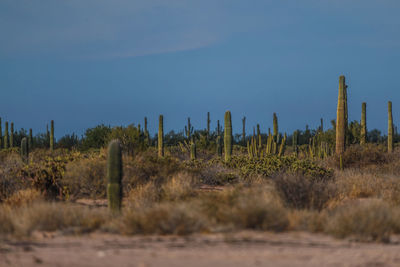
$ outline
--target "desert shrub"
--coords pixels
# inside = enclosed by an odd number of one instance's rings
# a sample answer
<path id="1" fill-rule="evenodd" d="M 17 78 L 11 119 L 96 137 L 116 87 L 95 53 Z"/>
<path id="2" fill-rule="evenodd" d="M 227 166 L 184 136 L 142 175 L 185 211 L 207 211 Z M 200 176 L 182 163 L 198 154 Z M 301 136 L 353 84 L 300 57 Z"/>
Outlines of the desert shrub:
<path id="1" fill-rule="evenodd" d="M 398 221 L 398 216 L 393 216 L 398 214 L 398 208 L 393 208 L 388 204 L 381 200 L 373 199 L 367 199 L 359 201 L 354 201 L 346 205 L 340 206 L 335 210 L 333 215 L 328 219 L 325 231 L 328 233 L 340 238 L 348 237 L 352 237 L 362 241 L 380 241 L 384 242 L 389 240 L 391 234 L 398 229 L 399 222 Z"/>
<path id="2" fill-rule="evenodd" d="M 120 141 L 123 151 L 130 155 L 133 155 L 139 151 L 143 151 L 147 148 L 148 144 L 145 140 L 144 135 L 138 128 L 133 125 L 130 125 L 126 127 L 119 126 L 113 128 L 107 138 L 107 142 L 110 142 L 112 140 L 117 139 Z"/>
<path id="3" fill-rule="evenodd" d="M 1 162 L 0 160 L 0 202 L 5 200 L 16 192 L 22 189 L 27 188 L 30 184 L 23 180 L 17 178 L 19 172 L 24 165 L 21 159 L 20 155 L 15 152 L 6 151 L 2 150 L 0 153 Z"/>
<path id="4" fill-rule="evenodd" d="M 98 149 L 99 149 L 105 146 L 108 140 L 108 138 L 111 132 L 111 128 L 102 124 L 92 128 L 90 128 L 86 130 L 84 136 L 82 140 L 81 149 L 86 150 L 93 148 Z"/>
<path id="5" fill-rule="evenodd" d="M 157 204 L 140 210 L 129 210 L 124 213 L 122 220 L 122 232 L 128 234 L 170 234 L 185 235 L 205 230 L 206 227 L 202 217 L 199 213 L 196 212 L 190 204 L 180 203 L 166 203 Z"/>
<path id="6" fill-rule="evenodd" d="M 280 174 L 273 177 L 276 187 L 285 201 L 290 207 L 298 209 L 315 209 L 320 210 L 326 206 L 327 202 L 336 196 L 336 188 L 333 183 L 329 182 L 329 180 L 324 181 L 320 179 L 293 174 L 289 174 Z"/>
<path id="7" fill-rule="evenodd" d="M 202 209 L 211 222 L 217 225 L 229 226 L 230 225 L 238 229 L 255 229 L 262 230 L 281 231 L 286 229 L 288 225 L 287 211 L 284 207 L 278 195 L 271 186 L 267 186 L 252 188 L 245 188 L 239 186 L 225 190 L 221 192 L 211 192 L 204 195 L 201 200 Z"/>
<path id="8" fill-rule="evenodd" d="M 234 156 L 230 162 L 226 163 L 226 167 L 227 166 L 234 169 L 238 169 L 243 176 L 257 175 L 270 176 L 277 173 L 283 173 L 283 172 L 299 174 L 305 176 L 319 178 L 323 179 L 327 177 L 331 177 L 333 173 L 332 170 L 322 167 L 311 161 L 306 159 L 304 160 L 300 160 L 293 156 L 284 156 L 280 157 L 272 155 L 269 155 L 261 158 L 250 158 L 246 156 Z"/>
<path id="9" fill-rule="evenodd" d="M 7 205 L 0 205 L 0 236 L 10 235 L 14 234 L 15 230 L 15 225 L 14 227 L 13 219 L 11 215 L 11 207 Z"/>
<path id="10" fill-rule="evenodd" d="M 374 144 L 369 144 L 365 146 L 355 145 L 349 146 L 344 153 L 342 157 L 345 168 L 355 168 L 359 169 L 364 168 L 368 166 L 375 165 L 380 165 L 389 162 L 389 158 L 383 146 L 378 146 Z M 339 158 L 336 154 L 333 159 L 334 161 L 330 164 L 339 169 L 339 165 L 340 161 Z"/>
<path id="11" fill-rule="evenodd" d="M 15 207 L 17 207 L 30 204 L 37 201 L 43 201 L 44 199 L 42 193 L 34 189 L 24 189 L 16 192 L 9 197 L 4 200 L 4 204 Z"/>
<path id="12" fill-rule="evenodd" d="M 66 165 L 66 169 L 62 181 L 63 186 L 66 187 L 69 194 L 72 198 L 102 198 L 106 197 L 106 160 L 104 156 L 100 154 L 96 156 L 85 158 L 71 162 Z"/>
<path id="13" fill-rule="evenodd" d="M 320 232 L 324 230 L 324 226 L 326 225 L 327 217 L 326 212 L 321 212 L 313 210 L 309 210 L 305 209 L 301 210 L 295 210 L 290 211 L 288 215 L 289 223 L 289 230 L 302 231 L 316 232 Z"/>

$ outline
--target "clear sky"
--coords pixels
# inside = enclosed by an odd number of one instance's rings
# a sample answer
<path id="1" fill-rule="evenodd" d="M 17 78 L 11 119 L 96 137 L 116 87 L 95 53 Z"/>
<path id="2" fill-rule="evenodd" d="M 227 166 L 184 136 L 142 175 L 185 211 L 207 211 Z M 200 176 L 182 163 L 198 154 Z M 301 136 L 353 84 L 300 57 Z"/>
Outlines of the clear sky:
<path id="1" fill-rule="evenodd" d="M 167 0 L 0 0 L 0 116 L 3 120 L 14 121 L 17 128 L 33 128 L 35 132 L 44 131 L 47 123 L 54 118 L 56 125 L 56 136 L 74 132 L 80 134 L 87 128 L 101 123 L 113 125 L 143 124 L 143 117 L 147 115 L 152 135 L 157 129 L 159 113 L 164 115 L 165 130 L 182 130 L 189 115 L 196 130 L 206 128 L 206 113 L 211 112 L 212 129 L 216 126 L 216 119 L 223 120 L 224 111 L 231 110 L 235 133 L 241 131 L 241 118 L 246 115 L 248 131 L 259 122 L 264 133 L 272 124 L 272 112 L 278 113 L 280 131 L 290 132 L 307 124 L 314 129 L 322 116 L 327 126 L 335 117 L 339 74 L 345 74 L 348 83 L 349 115 L 351 120 L 359 120 L 363 101 L 367 102 L 367 121 L 369 129 L 377 128 L 386 133 L 387 123 L 387 101 L 392 100 L 395 125 L 400 121 L 400 0 L 394 0 L 246 0 L 203 0 L 199 1 Z"/>

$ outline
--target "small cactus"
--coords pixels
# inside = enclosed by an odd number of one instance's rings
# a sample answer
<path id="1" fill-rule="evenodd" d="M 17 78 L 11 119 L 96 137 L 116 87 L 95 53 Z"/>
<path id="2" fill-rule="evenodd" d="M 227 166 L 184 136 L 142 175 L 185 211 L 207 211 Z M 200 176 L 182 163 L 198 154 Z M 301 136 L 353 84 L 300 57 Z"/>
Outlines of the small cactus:
<path id="1" fill-rule="evenodd" d="M 231 160 L 232 152 L 232 143 L 233 139 L 232 134 L 232 128 L 231 113 L 230 111 L 226 111 L 224 119 L 225 124 L 224 135 L 224 146 L 225 158 L 225 162 L 227 162 Z"/>
<path id="2" fill-rule="evenodd" d="M 361 125 L 360 140 L 360 145 L 365 145 L 367 141 L 367 133 L 366 116 L 366 104 L 364 101 L 362 104 Z"/>
<path id="3" fill-rule="evenodd" d="M 8 128 L 9 125 L 7 121 L 5 123 L 4 141 L 4 148 L 7 149 L 8 149 L 9 145 L 8 147 L 9 143 L 8 139 L 9 135 Z"/>
<path id="4" fill-rule="evenodd" d="M 159 121 L 158 138 L 158 156 L 160 157 L 164 157 L 164 146 L 163 139 L 164 135 L 163 126 L 163 115 L 160 115 L 159 117 Z"/>
<path id="5" fill-rule="evenodd" d="M 391 153 L 393 152 L 394 145 L 393 142 L 393 124 L 392 107 L 392 103 L 390 100 L 388 103 L 388 138 L 387 136 L 388 144 L 388 152 Z"/>
<path id="6" fill-rule="evenodd" d="M 26 137 L 24 137 L 21 142 L 21 149 L 20 154 L 21 152 L 21 157 L 22 161 L 26 164 L 28 164 L 29 160 L 29 152 L 28 141 Z"/>
<path id="7" fill-rule="evenodd" d="M 107 189 L 108 205 L 109 209 L 113 212 L 118 212 L 121 210 L 122 198 L 122 184 L 121 186 L 122 178 L 122 161 L 121 146 L 119 140 L 114 140 L 110 142 L 108 147 L 107 170 L 107 176 L 108 182 Z"/>
<path id="8" fill-rule="evenodd" d="M 14 124 L 15 123 L 11 122 L 10 137 L 10 141 L 9 139 L 10 145 L 9 143 L 11 149 L 12 148 L 14 147 Z"/>
<path id="9" fill-rule="evenodd" d="M 190 156 L 191 160 L 196 160 L 197 155 L 196 152 L 196 144 L 194 138 L 191 143 L 190 150 Z"/>
<path id="10" fill-rule="evenodd" d="M 54 136 L 54 122 L 55 121 L 51 120 L 51 124 L 50 139 L 50 150 L 53 151 L 54 149 L 54 139 L 55 141 Z"/>

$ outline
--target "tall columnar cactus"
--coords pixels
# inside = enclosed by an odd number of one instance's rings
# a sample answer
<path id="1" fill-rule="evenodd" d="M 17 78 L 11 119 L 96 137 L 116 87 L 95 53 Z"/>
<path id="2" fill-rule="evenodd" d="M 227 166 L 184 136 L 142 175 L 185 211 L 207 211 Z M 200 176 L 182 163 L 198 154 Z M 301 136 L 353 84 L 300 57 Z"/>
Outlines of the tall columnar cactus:
<path id="1" fill-rule="evenodd" d="M 4 148 L 7 149 L 9 147 L 9 143 L 8 138 L 9 137 L 8 126 L 9 125 L 7 121 L 5 123 L 4 141 Z"/>
<path id="2" fill-rule="evenodd" d="M 366 104 L 364 101 L 362 104 L 361 125 L 360 138 L 360 143 L 361 145 L 365 145 L 367 141 L 367 132 L 366 115 Z"/>
<path id="3" fill-rule="evenodd" d="M 14 146 L 14 124 L 15 123 L 11 122 L 10 137 L 10 148 L 13 148 Z"/>
<path id="4" fill-rule="evenodd" d="M 50 146 L 50 133 L 48 128 L 48 124 L 46 124 L 46 143 L 47 141 L 46 145 L 49 146 Z"/>
<path id="5" fill-rule="evenodd" d="M 210 122 L 211 124 L 210 116 L 210 112 L 207 112 L 207 138 L 209 138 L 210 134 Z"/>
<path id="6" fill-rule="evenodd" d="M 346 127 L 346 106 L 345 102 L 346 98 L 345 96 L 346 90 L 345 77 L 340 75 L 339 80 L 339 87 L 338 98 L 337 109 L 336 130 L 336 153 L 337 155 L 341 155 L 344 153 L 345 149 Z"/>
<path id="7" fill-rule="evenodd" d="M 222 144 L 222 140 L 221 136 L 218 135 L 216 141 L 217 148 L 216 149 L 217 155 L 220 157 L 222 157 L 222 150 L 223 152 Z"/>
<path id="8" fill-rule="evenodd" d="M 146 142 L 150 147 L 150 135 L 148 129 L 148 124 L 147 117 L 145 117 L 144 120 L 144 134 Z"/>
<path id="9" fill-rule="evenodd" d="M 21 158 L 24 163 L 27 164 L 29 163 L 29 152 L 28 141 L 26 137 L 24 137 L 21 142 L 21 149 L 20 154 L 21 152 Z"/>
<path id="10" fill-rule="evenodd" d="M 243 117 L 242 120 L 242 141 L 244 146 L 246 143 L 246 131 L 245 127 L 246 121 L 246 117 Z"/>
<path id="11" fill-rule="evenodd" d="M 190 150 L 190 156 L 191 160 L 195 160 L 197 156 L 196 149 L 196 144 L 194 139 L 193 138 L 191 143 Z"/>
<path id="12" fill-rule="evenodd" d="M 277 142 L 278 142 L 278 137 L 279 133 L 278 128 L 278 119 L 276 113 L 273 113 L 273 133 L 274 141 Z"/>
<path id="13" fill-rule="evenodd" d="M 262 141 L 260 129 L 260 125 L 258 123 L 257 126 L 257 140 L 258 146 L 260 149 L 262 145 Z"/>
<path id="14" fill-rule="evenodd" d="M 221 132 L 220 122 L 221 121 L 217 120 L 217 136 L 220 136 Z"/>
<path id="15" fill-rule="evenodd" d="M 108 147 L 107 170 L 107 176 L 108 182 L 107 189 L 108 205 L 109 209 L 113 212 L 118 212 L 121 210 L 122 196 L 122 184 L 121 186 L 122 178 L 122 161 L 121 146 L 119 140 L 114 140 L 110 142 Z"/>
<path id="16" fill-rule="evenodd" d="M 0 151 L 3 147 L 3 141 L 2 126 L 2 122 L 0 117 Z"/>
<path id="17" fill-rule="evenodd" d="M 393 142 L 393 124 L 392 107 L 392 103 L 390 100 L 388 103 L 388 140 L 388 151 L 389 153 L 393 152 L 394 145 Z"/>
<path id="18" fill-rule="evenodd" d="M 285 133 L 279 149 L 279 153 L 278 154 L 279 156 L 283 156 L 285 152 L 286 145 L 286 141 L 287 137 L 286 133 Z"/>
<path id="19" fill-rule="evenodd" d="M 230 111 L 226 111 L 224 121 L 225 121 L 224 138 L 224 146 L 225 158 L 225 162 L 226 162 L 230 161 L 232 153 L 232 143 L 233 139 L 232 134 L 232 128 L 231 113 Z"/>
<path id="20" fill-rule="evenodd" d="M 50 150 L 53 151 L 54 149 L 54 122 L 55 121 L 51 120 L 51 124 L 50 139 Z"/>
<path id="21" fill-rule="evenodd" d="M 158 138 L 158 156 L 160 157 L 164 157 L 164 146 L 163 139 L 164 135 L 163 126 L 163 115 L 160 115 L 159 117 L 159 121 Z"/>
<path id="22" fill-rule="evenodd" d="M 324 128 L 323 119 L 322 117 L 320 120 L 320 131 L 323 132 L 324 132 Z"/>
<path id="23" fill-rule="evenodd" d="M 188 123 L 187 121 L 187 126 L 185 126 L 185 130 L 186 134 L 188 140 L 190 140 L 192 132 L 193 132 L 193 126 L 191 126 L 190 118 L 187 119 Z"/>
<path id="24" fill-rule="evenodd" d="M 33 138 L 32 129 L 30 129 L 29 132 L 28 146 L 29 150 L 32 150 L 33 148 Z"/>

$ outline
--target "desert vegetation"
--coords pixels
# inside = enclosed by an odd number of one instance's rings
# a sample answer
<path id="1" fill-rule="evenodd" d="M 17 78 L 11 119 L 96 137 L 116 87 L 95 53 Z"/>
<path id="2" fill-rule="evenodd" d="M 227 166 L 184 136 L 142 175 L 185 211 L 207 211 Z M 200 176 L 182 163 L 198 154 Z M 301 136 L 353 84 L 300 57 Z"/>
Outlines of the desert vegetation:
<path id="1" fill-rule="evenodd" d="M 383 137 L 377 129 L 367 131 L 366 103 L 361 104 L 361 121 L 348 122 L 347 86 L 342 75 L 339 80 L 337 118 L 331 122 L 332 128 L 324 129 L 323 119 L 318 129 L 297 130 L 290 134 L 279 132 L 277 113 L 272 116 L 273 131 L 258 124 L 249 136 L 246 131 L 246 117 L 242 118 L 243 132 L 234 136 L 230 110 L 224 114 L 223 130 L 218 119 L 215 131 L 211 129 L 212 115 L 207 113 L 205 130 L 195 130 L 189 117 L 184 131 L 164 133 L 163 115 L 159 116 L 157 135 L 152 137 L 148 130 L 148 120 L 144 117 L 144 128 L 137 124 L 115 127 L 100 125 L 86 130 L 85 135 L 79 139 L 74 133 L 55 140 L 55 121 L 50 122 L 50 130 L 33 136 L 32 130 L 14 131 L 14 123 L 5 122 L 4 134 L 0 128 L 0 237 L 5 238 L 18 238 L 29 237 L 36 231 L 57 231 L 64 234 L 82 234 L 95 231 L 127 235 L 144 234 L 167 234 L 188 235 L 194 233 L 232 232 L 244 229 L 263 231 L 308 231 L 361 241 L 390 242 L 392 236 L 400 233 L 400 152 L 396 145 L 399 138 L 392 116 L 392 102 L 388 102 L 388 135 Z"/>

